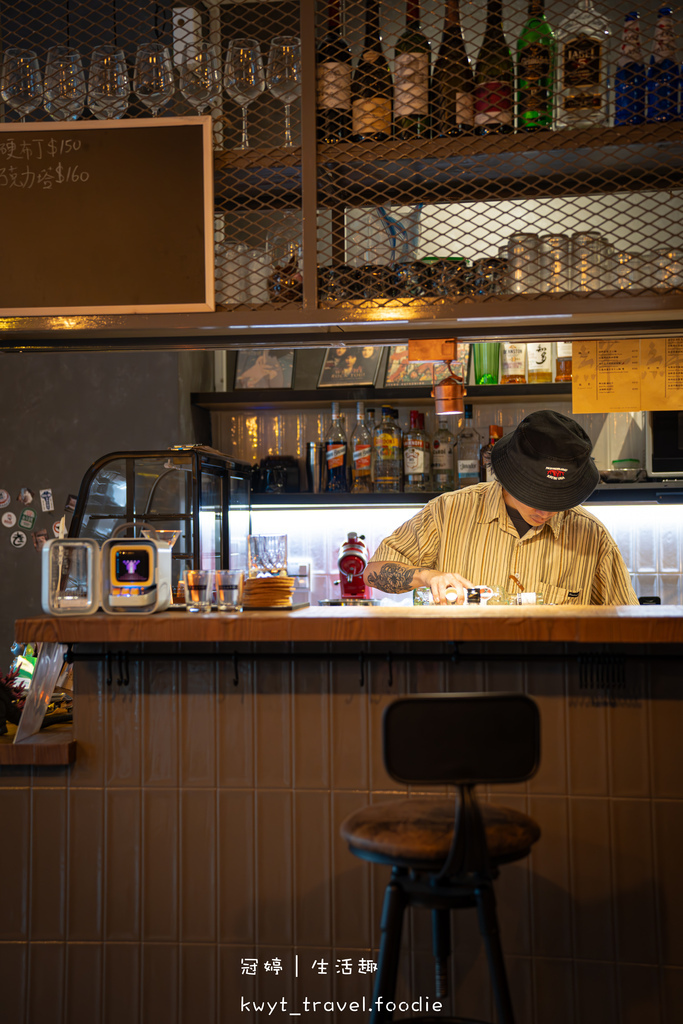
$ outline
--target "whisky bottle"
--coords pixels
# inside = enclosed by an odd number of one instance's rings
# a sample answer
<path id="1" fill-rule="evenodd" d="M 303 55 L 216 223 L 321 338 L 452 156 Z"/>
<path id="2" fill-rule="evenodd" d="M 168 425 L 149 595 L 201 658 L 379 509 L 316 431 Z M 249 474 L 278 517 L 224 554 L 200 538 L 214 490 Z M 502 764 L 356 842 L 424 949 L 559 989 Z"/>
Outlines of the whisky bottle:
<path id="1" fill-rule="evenodd" d="M 351 489 L 352 493 L 366 493 L 372 491 L 371 467 L 372 439 L 366 423 L 364 413 L 364 402 L 358 402 L 356 408 L 356 424 L 351 437 L 351 472 L 352 482 Z"/>
<path id="2" fill-rule="evenodd" d="M 392 414 L 393 410 L 388 406 L 382 406 L 382 421 L 375 429 L 373 440 L 375 471 L 375 491 L 379 493 L 389 493 L 400 492 L 402 487 L 403 465 L 401 446 L 401 431 Z"/>
<path id="3" fill-rule="evenodd" d="M 491 464 L 491 452 L 494 445 L 503 435 L 503 427 L 494 424 L 489 426 L 489 440 L 487 444 L 482 447 L 480 455 L 480 469 L 479 476 L 480 482 L 489 482 L 494 481 L 496 477 Z"/>
<path id="4" fill-rule="evenodd" d="M 558 27 L 557 36 L 559 50 L 557 126 L 581 128 L 608 124 L 608 90 L 607 77 L 609 56 L 608 49 L 610 34 L 607 20 L 596 11 L 591 0 L 581 0 Z"/>
<path id="5" fill-rule="evenodd" d="M 556 368 L 555 383 L 566 383 L 572 381 L 572 343 L 562 343 L 558 342 L 556 346 Z"/>
<path id="6" fill-rule="evenodd" d="M 340 416 L 339 403 L 332 402 L 332 422 L 325 438 L 326 480 L 326 492 L 348 492 L 347 469 L 347 436 Z"/>
<path id="7" fill-rule="evenodd" d="M 501 373 L 500 384 L 526 384 L 526 372 L 525 368 L 526 358 L 526 344 L 522 343 L 502 343 L 501 354 Z"/>
<path id="8" fill-rule="evenodd" d="M 545 342 L 528 344 L 528 380 L 529 384 L 542 384 L 551 383 L 553 374 L 552 366 L 551 343 Z"/>

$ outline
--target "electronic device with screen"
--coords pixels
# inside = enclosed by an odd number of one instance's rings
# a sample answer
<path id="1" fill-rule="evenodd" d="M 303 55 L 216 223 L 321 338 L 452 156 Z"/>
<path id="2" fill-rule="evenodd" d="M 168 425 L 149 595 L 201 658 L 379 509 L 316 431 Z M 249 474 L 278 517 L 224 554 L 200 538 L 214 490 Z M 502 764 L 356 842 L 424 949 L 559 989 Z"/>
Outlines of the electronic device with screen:
<path id="1" fill-rule="evenodd" d="M 648 477 L 660 479 L 668 478 L 675 479 L 683 477 L 683 411 L 674 410 L 672 411 L 656 411 L 647 413 L 646 430 L 646 468 Z"/>
<path id="2" fill-rule="evenodd" d="M 112 538 L 104 543 L 102 550 L 102 606 L 106 612 L 151 612 L 165 610 L 171 604 L 171 548 L 168 544 L 147 538 Z"/>

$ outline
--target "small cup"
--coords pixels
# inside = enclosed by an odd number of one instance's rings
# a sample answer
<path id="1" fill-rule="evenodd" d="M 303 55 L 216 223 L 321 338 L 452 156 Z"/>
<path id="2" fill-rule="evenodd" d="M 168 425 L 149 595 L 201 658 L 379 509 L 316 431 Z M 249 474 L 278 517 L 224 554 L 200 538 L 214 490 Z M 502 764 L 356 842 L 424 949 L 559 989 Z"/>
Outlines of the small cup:
<path id="1" fill-rule="evenodd" d="M 213 595 L 213 570 L 196 570 L 186 569 L 184 573 L 185 607 L 188 612 L 209 612 L 211 608 Z"/>
<path id="2" fill-rule="evenodd" d="M 218 611 L 240 611 L 242 607 L 242 599 L 244 575 L 243 571 L 221 570 L 215 570 L 215 585 Z"/>

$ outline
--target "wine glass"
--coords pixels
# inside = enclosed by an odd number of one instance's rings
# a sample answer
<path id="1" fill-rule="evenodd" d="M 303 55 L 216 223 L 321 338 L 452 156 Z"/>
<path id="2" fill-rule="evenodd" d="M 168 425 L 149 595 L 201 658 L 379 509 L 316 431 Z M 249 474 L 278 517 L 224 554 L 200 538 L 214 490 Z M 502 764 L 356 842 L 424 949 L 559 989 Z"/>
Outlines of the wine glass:
<path id="1" fill-rule="evenodd" d="M 224 85 L 229 97 L 242 108 L 242 125 L 241 142 L 235 149 L 249 149 L 247 130 L 247 106 L 265 90 L 265 80 L 263 62 L 259 44 L 256 40 L 241 38 L 230 41 L 226 57 Z"/>
<path id="2" fill-rule="evenodd" d="M 201 114 L 206 112 L 220 95 L 221 85 L 221 69 L 219 48 L 215 45 L 201 42 L 188 45 L 183 54 L 183 58 L 180 68 L 180 89 L 186 100 Z"/>
<path id="3" fill-rule="evenodd" d="M 2 68 L 0 88 L 0 94 L 4 102 L 18 113 L 22 122 L 25 120 L 25 115 L 34 111 L 39 105 L 43 96 L 42 79 L 37 54 L 33 50 L 10 46 L 5 52 Z"/>
<path id="4" fill-rule="evenodd" d="M 117 119 L 123 116 L 128 108 L 130 93 L 130 83 L 125 55 L 122 50 L 112 45 L 101 45 L 92 50 L 88 81 L 88 106 L 98 119 Z"/>
<path id="5" fill-rule="evenodd" d="M 274 38 L 271 42 L 267 66 L 267 85 L 272 95 L 283 102 L 285 106 L 285 147 L 293 147 L 290 115 L 291 105 L 301 94 L 301 46 L 299 37 L 280 36 Z"/>
<path id="6" fill-rule="evenodd" d="M 85 75 L 80 54 L 77 49 L 66 46 L 54 46 L 48 50 L 45 67 L 44 96 L 44 108 L 53 120 L 76 120 L 83 114 L 86 97 L 86 88 Z"/>
<path id="7" fill-rule="evenodd" d="M 161 107 L 170 101 L 175 89 L 172 66 L 169 49 L 158 42 L 149 42 L 140 45 L 137 50 L 134 73 L 134 90 L 139 99 L 150 109 L 154 117 L 158 116 Z"/>

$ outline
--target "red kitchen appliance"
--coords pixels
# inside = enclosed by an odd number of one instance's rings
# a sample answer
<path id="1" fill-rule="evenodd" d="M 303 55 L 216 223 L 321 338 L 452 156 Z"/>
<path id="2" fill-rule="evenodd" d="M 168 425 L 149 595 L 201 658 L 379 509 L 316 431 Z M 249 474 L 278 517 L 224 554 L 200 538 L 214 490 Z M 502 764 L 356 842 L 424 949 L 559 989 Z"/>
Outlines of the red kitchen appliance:
<path id="1" fill-rule="evenodd" d="M 359 536 L 356 532 L 349 532 L 346 541 L 341 545 L 338 558 L 338 566 L 340 574 L 340 595 L 342 600 L 370 600 L 370 589 L 364 584 L 363 573 L 368 562 L 368 554 L 363 535 Z"/>

